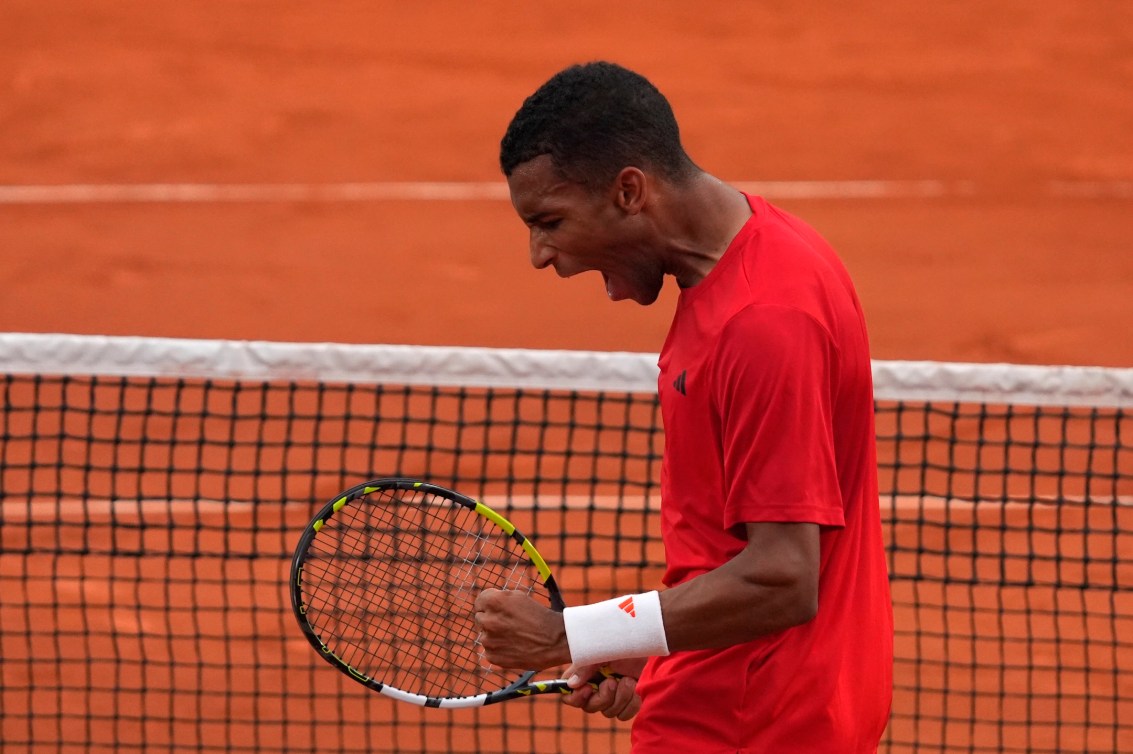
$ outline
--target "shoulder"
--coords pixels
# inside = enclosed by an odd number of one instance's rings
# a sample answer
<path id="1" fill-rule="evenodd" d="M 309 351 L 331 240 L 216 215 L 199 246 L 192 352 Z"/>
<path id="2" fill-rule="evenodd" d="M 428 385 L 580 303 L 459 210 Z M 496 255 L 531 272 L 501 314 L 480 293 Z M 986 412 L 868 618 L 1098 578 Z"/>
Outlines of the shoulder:
<path id="1" fill-rule="evenodd" d="M 711 381 L 722 391 L 782 390 L 785 385 L 807 381 L 813 378 L 821 380 L 828 378 L 839 352 L 836 342 L 824 324 L 809 312 L 795 307 L 777 304 L 753 304 L 740 310 L 725 323 L 714 345 L 711 361 Z"/>
<path id="2" fill-rule="evenodd" d="M 740 308 L 723 324 L 717 343 L 717 352 L 734 356 L 751 355 L 757 352 L 789 356 L 802 349 L 808 350 L 819 345 L 835 347 L 834 338 L 825 323 L 814 313 L 805 308 L 785 303 L 769 302 L 757 302 Z"/>

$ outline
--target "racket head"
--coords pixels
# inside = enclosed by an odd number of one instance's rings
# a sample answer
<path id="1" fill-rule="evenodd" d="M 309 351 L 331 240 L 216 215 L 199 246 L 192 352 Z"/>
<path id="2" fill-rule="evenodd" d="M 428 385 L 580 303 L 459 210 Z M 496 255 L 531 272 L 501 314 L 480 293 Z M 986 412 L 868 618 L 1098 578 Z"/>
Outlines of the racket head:
<path id="1" fill-rule="evenodd" d="M 307 639 L 325 660 L 362 685 L 402 701 L 429 707 L 473 707 L 540 693 L 570 693 L 562 681 L 533 682 L 534 671 L 509 674 L 491 665 L 485 657 L 474 618 L 474 599 L 484 588 L 519 589 L 551 609 L 563 610 L 563 600 L 549 568 L 532 543 L 503 516 L 475 499 L 421 480 L 389 477 L 354 486 L 325 504 L 304 530 L 292 559 L 290 589 L 294 613 Z"/>

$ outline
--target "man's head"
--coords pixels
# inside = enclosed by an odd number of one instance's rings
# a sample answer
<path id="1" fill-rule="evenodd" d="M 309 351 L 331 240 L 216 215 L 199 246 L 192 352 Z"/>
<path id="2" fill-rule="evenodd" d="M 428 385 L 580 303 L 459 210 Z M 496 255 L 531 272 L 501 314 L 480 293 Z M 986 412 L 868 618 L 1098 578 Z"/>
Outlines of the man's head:
<path id="1" fill-rule="evenodd" d="M 685 289 L 702 281 L 752 212 L 746 196 L 696 166 L 684 151 L 673 112 L 662 94 L 642 76 L 609 62 L 595 62 L 562 70 L 527 99 L 514 117 L 500 146 L 500 160 L 514 207 L 529 230 L 531 263 L 541 270 L 551 267 L 565 279 L 590 271 L 602 273 L 607 295 L 614 300 L 630 299 L 642 305 L 657 301 L 666 276 L 672 276 Z"/>
<path id="2" fill-rule="evenodd" d="M 550 79 L 523 103 L 502 140 L 500 158 L 517 212 L 529 228 L 531 264 L 540 269 L 553 267 L 562 278 L 594 270 L 602 274 L 608 296 L 613 300 L 630 299 L 646 305 L 656 300 L 666 272 L 665 245 L 649 209 L 661 184 L 680 186 L 692 180 L 698 170 L 681 147 L 676 120 L 666 99 L 642 76 L 611 63 L 593 63 L 568 68 Z"/>
<path id="3" fill-rule="evenodd" d="M 680 183 L 696 170 L 681 145 L 678 125 L 668 101 L 649 81 L 639 74 L 609 62 L 595 62 L 570 67 L 556 74 L 527 99 L 514 117 L 501 143 L 500 162 L 504 175 L 510 177 L 517 166 L 546 154 L 563 177 L 592 191 L 604 191 L 623 167 L 632 166 L 649 171 L 673 183 Z"/>

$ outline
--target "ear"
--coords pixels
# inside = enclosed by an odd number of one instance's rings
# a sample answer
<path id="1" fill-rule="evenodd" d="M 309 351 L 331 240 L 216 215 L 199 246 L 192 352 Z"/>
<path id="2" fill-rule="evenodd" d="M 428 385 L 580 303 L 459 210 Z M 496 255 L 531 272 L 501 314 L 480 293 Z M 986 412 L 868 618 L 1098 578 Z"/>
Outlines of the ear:
<path id="1" fill-rule="evenodd" d="M 642 170 L 636 167 L 625 167 L 617 175 L 614 182 L 614 197 L 615 203 L 620 209 L 628 214 L 638 214 L 644 206 L 648 189 L 648 179 Z"/>

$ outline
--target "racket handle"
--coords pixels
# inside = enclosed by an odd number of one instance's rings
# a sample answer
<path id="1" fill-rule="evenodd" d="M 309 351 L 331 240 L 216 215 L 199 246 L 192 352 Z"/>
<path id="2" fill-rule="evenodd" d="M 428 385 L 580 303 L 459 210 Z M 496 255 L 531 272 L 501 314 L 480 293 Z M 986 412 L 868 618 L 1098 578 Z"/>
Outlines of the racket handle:
<path id="1" fill-rule="evenodd" d="M 525 698 L 538 695 L 559 693 L 561 695 L 568 695 L 577 690 L 569 686 L 566 680 L 561 678 L 551 681 L 537 681 L 514 688 L 511 687 L 489 694 L 483 705 L 493 704 L 517 698 Z M 602 682 L 609 678 L 619 679 L 623 676 L 614 672 L 607 667 L 603 667 L 586 683 L 596 690 Z"/>
<path id="2" fill-rule="evenodd" d="M 601 683 L 607 679 L 612 678 L 619 681 L 623 676 L 612 671 L 609 666 L 602 666 L 595 675 L 588 680 L 588 685 L 597 690 Z M 570 689 L 565 693 L 570 693 Z"/>

